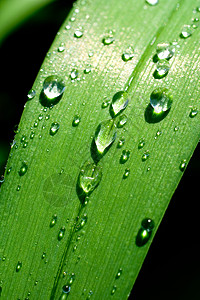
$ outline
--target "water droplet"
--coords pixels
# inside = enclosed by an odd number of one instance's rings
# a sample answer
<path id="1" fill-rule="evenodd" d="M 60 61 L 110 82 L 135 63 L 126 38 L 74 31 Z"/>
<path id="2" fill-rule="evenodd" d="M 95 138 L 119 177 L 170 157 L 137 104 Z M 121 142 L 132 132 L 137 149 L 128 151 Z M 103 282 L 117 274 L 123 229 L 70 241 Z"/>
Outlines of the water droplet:
<path id="1" fill-rule="evenodd" d="M 43 251 L 41 258 L 44 259 L 46 257 L 46 253 L 44 252 Z"/>
<path id="2" fill-rule="evenodd" d="M 28 167 L 26 163 L 24 162 L 23 162 L 19 171 L 19 175 L 22 176 L 26 174 Z"/>
<path id="3" fill-rule="evenodd" d="M 136 237 L 136 245 L 139 247 L 144 246 L 149 240 L 151 236 L 152 231 L 154 227 L 154 221 L 149 218 L 145 218 L 141 223 L 141 228 L 140 228 Z"/>
<path id="4" fill-rule="evenodd" d="M 182 29 L 181 34 L 180 33 L 181 38 L 184 38 L 185 39 L 191 36 L 192 34 L 192 30 L 190 25 L 184 25 Z"/>
<path id="5" fill-rule="evenodd" d="M 11 167 L 7 169 L 7 174 L 10 174 L 12 169 L 12 167 Z"/>
<path id="6" fill-rule="evenodd" d="M 20 191 L 21 187 L 19 184 L 16 189 L 18 191 Z"/>
<path id="7" fill-rule="evenodd" d="M 33 139 L 35 135 L 36 134 L 32 131 L 30 135 L 30 139 Z"/>
<path id="8" fill-rule="evenodd" d="M 22 266 L 22 262 L 20 261 L 18 261 L 16 268 L 16 272 L 19 272 L 21 270 Z"/>
<path id="9" fill-rule="evenodd" d="M 102 103 L 101 107 L 103 108 L 103 109 L 108 107 L 110 103 L 110 100 L 106 98 Z"/>
<path id="10" fill-rule="evenodd" d="M 146 0 L 146 3 L 152 6 L 154 6 L 158 4 L 159 0 Z"/>
<path id="11" fill-rule="evenodd" d="M 187 163 L 186 164 L 186 159 L 183 159 L 181 162 L 179 167 L 182 172 L 185 170 Z"/>
<path id="12" fill-rule="evenodd" d="M 79 74 L 77 69 L 72 69 L 72 70 L 70 74 L 71 79 L 73 80 L 77 79 L 78 75 Z"/>
<path id="13" fill-rule="evenodd" d="M 101 180 L 102 176 L 102 168 L 98 165 L 97 167 L 94 163 L 86 162 L 82 167 L 79 175 L 78 182 L 79 187 L 84 194 L 87 195 L 91 193 L 99 184 Z"/>
<path id="14" fill-rule="evenodd" d="M 122 147 L 125 143 L 125 138 L 123 137 L 120 139 L 119 140 L 117 146 L 117 148 L 122 148 Z"/>
<path id="15" fill-rule="evenodd" d="M 156 50 L 158 59 L 161 60 L 161 59 L 163 60 L 164 59 L 169 60 L 175 53 L 175 46 L 170 43 L 161 43 L 157 45 L 157 49 Z"/>
<path id="16" fill-rule="evenodd" d="M 197 113 L 198 115 L 198 110 L 195 108 L 193 108 L 190 113 L 189 115 L 191 119 L 192 118 L 196 117 Z"/>
<path id="17" fill-rule="evenodd" d="M 123 176 L 124 179 L 128 178 L 128 177 L 130 173 L 130 169 L 128 168 L 126 168 L 124 173 Z"/>
<path id="18" fill-rule="evenodd" d="M 145 143 L 145 141 L 143 137 L 142 140 L 141 138 L 138 144 L 138 149 L 142 149 L 144 147 Z"/>
<path id="19" fill-rule="evenodd" d="M 164 77 L 168 74 L 170 67 L 170 66 L 169 62 L 165 59 L 162 59 L 158 61 L 156 65 L 156 69 L 154 73 L 154 77 L 157 79 L 160 79 Z"/>
<path id="20" fill-rule="evenodd" d="M 34 123 L 34 124 L 35 129 L 38 125 L 38 122 L 36 120 Z"/>
<path id="21" fill-rule="evenodd" d="M 92 290 L 89 291 L 89 292 L 86 300 L 92 299 L 91 298 L 93 294 Z"/>
<path id="22" fill-rule="evenodd" d="M 65 84 L 63 80 L 55 75 L 53 75 L 48 77 L 44 80 L 43 87 L 43 94 L 44 98 L 42 100 L 41 98 L 41 103 L 45 106 L 51 106 L 54 104 L 58 103 L 65 89 Z"/>
<path id="23" fill-rule="evenodd" d="M 88 216 L 87 218 L 87 214 L 84 214 L 79 221 L 76 226 L 75 231 L 79 231 L 80 230 L 84 227 L 87 222 Z"/>
<path id="24" fill-rule="evenodd" d="M 117 273 L 116 275 L 116 279 L 119 279 L 122 274 L 122 269 L 120 268 Z"/>
<path id="25" fill-rule="evenodd" d="M 93 57 L 94 53 L 93 51 L 90 51 L 88 54 L 89 57 Z"/>
<path id="26" fill-rule="evenodd" d="M 143 162 L 147 160 L 149 157 L 149 152 L 147 149 L 147 152 L 146 150 L 142 156 L 142 160 Z"/>
<path id="27" fill-rule="evenodd" d="M 85 75 L 86 74 L 89 74 L 90 73 L 92 69 L 91 70 L 91 65 L 89 63 L 84 70 Z"/>
<path id="28" fill-rule="evenodd" d="M 127 122 L 127 118 L 128 119 L 126 115 L 124 114 L 119 117 L 119 122 L 118 120 L 117 126 L 118 128 L 122 128 Z"/>
<path id="29" fill-rule="evenodd" d="M 50 227 L 54 227 L 57 221 L 57 216 L 55 213 L 52 217 L 50 224 Z"/>
<path id="30" fill-rule="evenodd" d="M 63 44 L 62 42 L 58 48 L 58 52 L 64 52 L 65 50 L 64 42 Z"/>
<path id="31" fill-rule="evenodd" d="M 28 93 L 27 95 L 28 99 L 28 100 L 32 100 L 35 96 L 36 95 L 36 91 L 33 89 L 31 89 Z"/>
<path id="32" fill-rule="evenodd" d="M 155 139 L 157 139 L 162 133 L 162 131 L 158 130 L 156 133 L 156 134 L 154 138 Z"/>
<path id="33" fill-rule="evenodd" d="M 62 227 L 59 231 L 58 235 L 58 239 L 59 241 L 63 239 L 65 232 L 65 227 Z"/>
<path id="34" fill-rule="evenodd" d="M 74 34 L 74 37 L 79 38 L 81 38 L 83 35 L 83 31 L 82 31 L 79 29 L 77 29 Z"/>
<path id="35" fill-rule="evenodd" d="M 158 114 L 166 111 L 170 109 L 173 101 L 173 97 L 170 91 L 166 88 L 157 88 L 151 93 L 150 98 L 150 103 L 153 108 L 155 113 Z"/>
<path id="36" fill-rule="evenodd" d="M 101 157 L 112 144 L 116 138 L 116 132 L 115 125 L 113 119 L 109 119 L 111 120 L 107 120 L 100 123 L 96 130 L 94 140 L 98 153 Z"/>
<path id="37" fill-rule="evenodd" d="M 66 285 L 64 286 L 63 287 L 63 292 L 67 294 L 70 293 L 71 287 L 67 285 Z"/>
<path id="38" fill-rule="evenodd" d="M 130 151 L 128 150 L 124 150 L 123 149 L 122 154 L 120 158 L 120 163 L 123 164 L 127 162 L 130 156 Z"/>
<path id="39" fill-rule="evenodd" d="M 60 125 L 56 122 L 55 122 L 51 124 L 50 131 L 50 135 L 53 136 L 57 133 L 60 127 Z"/>
<path id="40" fill-rule="evenodd" d="M 79 124 L 81 120 L 80 116 L 79 115 L 75 115 L 73 119 L 72 124 L 73 127 L 77 127 Z"/>
<path id="41" fill-rule="evenodd" d="M 179 127 L 177 126 L 176 127 L 175 125 L 174 130 L 176 133 L 179 129 Z"/>
<path id="42" fill-rule="evenodd" d="M 123 52 L 122 56 L 122 60 L 126 62 L 130 60 L 134 57 L 134 51 L 132 47 L 131 46 Z"/>
<path id="43" fill-rule="evenodd" d="M 111 291 L 111 295 L 114 295 L 117 289 L 116 285 L 115 287 L 114 285 Z"/>
<path id="44" fill-rule="evenodd" d="M 128 97 L 127 93 L 123 91 L 120 91 L 116 93 L 113 98 L 112 101 L 110 108 L 110 112 L 112 117 L 116 117 L 119 114 L 127 107 L 129 100 L 126 98 Z"/>
<path id="45" fill-rule="evenodd" d="M 102 40 L 102 43 L 105 45 L 109 45 L 113 43 L 115 39 L 114 38 L 113 36 L 106 36 L 108 37 L 104 37 Z"/>
<path id="46" fill-rule="evenodd" d="M 70 277 L 69 282 L 70 285 L 74 282 L 75 278 L 75 274 L 73 272 Z"/>

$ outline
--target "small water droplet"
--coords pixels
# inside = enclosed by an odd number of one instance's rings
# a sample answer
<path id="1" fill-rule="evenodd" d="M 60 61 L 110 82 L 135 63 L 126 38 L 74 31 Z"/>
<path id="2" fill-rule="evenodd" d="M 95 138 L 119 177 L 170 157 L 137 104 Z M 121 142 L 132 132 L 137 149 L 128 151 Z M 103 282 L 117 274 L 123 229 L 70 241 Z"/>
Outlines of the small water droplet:
<path id="1" fill-rule="evenodd" d="M 158 4 L 159 0 L 146 0 L 146 3 L 152 6 L 154 6 Z"/>
<path id="2" fill-rule="evenodd" d="M 57 221 L 57 216 L 55 213 L 52 217 L 50 224 L 50 227 L 54 227 Z"/>
<path id="3" fill-rule="evenodd" d="M 70 74 L 70 78 L 73 80 L 77 79 L 78 75 L 79 74 L 77 69 L 72 69 L 71 73 Z"/>
<path id="4" fill-rule="evenodd" d="M 115 125 L 113 119 L 109 119 L 111 120 L 107 120 L 100 123 L 96 130 L 94 140 L 98 153 L 98 154 L 102 156 L 111 145 L 112 145 L 116 138 L 116 130 Z"/>
<path id="5" fill-rule="evenodd" d="M 170 109 L 173 101 L 173 97 L 170 91 L 166 88 L 157 88 L 151 93 L 150 98 L 150 103 L 153 108 L 155 113 L 158 114 L 166 111 Z"/>
<path id="6" fill-rule="evenodd" d="M 125 50 L 122 55 L 122 60 L 126 62 L 130 60 L 134 57 L 134 51 L 132 47 L 131 46 Z"/>
<path id="7" fill-rule="evenodd" d="M 123 149 L 122 154 L 120 158 L 120 163 L 123 164 L 127 162 L 130 156 L 130 151 L 128 150 L 124 150 Z"/>
<path id="8" fill-rule="evenodd" d="M 138 149 L 142 149 L 144 147 L 145 143 L 145 142 L 144 138 L 141 138 L 138 144 Z"/>
<path id="9" fill-rule="evenodd" d="M 18 261 L 16 268 L 16 272 L 19 272 L 21 270 L 22 266 L 22 262 L 20 261 Z"/>
<path id="10" fill-rule="evenodd" d="M 186 159 L 183 159 L 180 164 L 179 169 L 183 172 L 185 170 L 187 163 L 186 164 Z"/>
<path id="11" fill-rule="evenodd" d="M 79 38 L 81 38 L 83 35 L 83 31 L 79 29 L 77 29 L 74 33 L 74 37 Z"/>
<path id="12" fill-rule="evenodd" d="M 80 116 L 79 115 L 75 115 L 73 119 L 72 124 L 73 127 L 77 127 L 79 124 L 81 120 Z"/>
<path id="13" fill-rule="evenodd" d="M 69 25 L 70 24 L 66 25 L 65 29 L 68 30 L 70 30 L 71 26 Z"/>
<path id="14" fill-rule="evenodd" d="M 89 57 L 93 57 L 94 56 L 94 52 L 93 51 L 89 51 L 88 55 Z"/>
<path id="15" fill-rule="evenodd" d="M 35 120 L 34 125 L 35 128 L 38 127 L 38 122 L 36 121 Z"/>
<path id="16" fill-rule="evenodd" d="M 18 191 L 20 191 L 21 187 L 19 184 L 16 189 Z"/>
<path id="17" fill-rule="evenodd" d="M 105 45 L 109 45 L 113 43 L 115 39 L 114 38 L 113 36 L 107 36 L 102 39 L 102 43 Z"/>
<path id="18" fill-rule="evenodd" d="M 160 79 L 164 77 L 168 74 L 170 68 L 170 64 L 169 64 L 168 60 L 164 59 L 162 59 L 158 61 L 156 65 L 156 69 L 154 73 L 154 77 L 157 79 Z"/>
<path id="19" fill-rule="evenodd" d="M 62 227 L 59 231 L 58 235 L 58 239 L 59 241 L 63 239 L 65 232 L 65 227 Z"/>
<path id="20" fill-rule="evenodd" d="M 84 70 L 85 75 L 86 74 L 89 74 L 90 73 L 92 69 L 91 70 L 91 65 L 89 63 Z"/>
<path id="21" fill-rule="evenodd" d="M 60 127 L 60 126 L 57 122 L 53 122 L 51 125 L 50 130 L 50 135 L 53 136 L 57 133 Z"/>
<path id="22" fill-rule="evenodd" d="M 23 162 L 19 171 L 19 175 L 22 176 L 26 174 L 28 167 L 26 163 L 24 162 Z"/>
<path id="23" fill-rule="evenodd" d="M 175 125 L 174 130 L 176 133 L 179 129 L 179 127 L 177 126 L 176 127 Z"/>
<path id="24" fill-rule="evenodd" d="M 189 115 L 191 119 L 192 118 L 196 117 L 197 113 L 198 115 L 198 110 L 195 108 L 193 108 L 190 113 Z"/>
<path id="25" fill-rule="evenodd" d="M 110 103 L 110 100 L 106 98 L 107 99 L 103 99 L 105 100 L 103 101 L 101 106 L 103 109 L 108 107 Z"/>
<path id="26" fill-rule="evenodd" d="M 91 193 L 99 184 L 101 180 L 102 176 L 102 168 L 98 165 L 97 167 L 94 163 L 86 162 L 82 167 L 79 175 L 78 182 L 79 187 L 84 194 L 87 195 Z"/>
<path id="27" fill-rule="evenodd" d="M 111 291 L 111 295 L 114 295 L 117 289 L 116 285 L 115 287 L 114 285 Z"/>
<path id="28" fill-rule="evenodd" d="M 89 292 L 86 300 L 92 299 L 91 298 L 93 294 L 92 290 L 89 291 Z"/>
<path id="29" fill-rule="evenodd" d="M 154 227 L 154 221 L 149 218 L 145 218 L 141 223 L 141 227 L 138 232 L 136 238 L 136 245 L 139 247 L 144 246 L 149 240 L 151 236 L 152 231 Z"/>
<path id="30" fill-rule="evenodd" d="M 147 149 L 147 152 L 146 150 L 142 156 L 142 160 L 143 162 L 147 160 L 149 157 L 149 152 Z"/>
<path id="31" fill-rule="evenodd" d="M 162 131 L 158 130 L 156 133 L 156 134 L 154 138 L 155 139 L 157 139 L 162 133 Z"/>
<path id="32" fill-rule="evenodd" d="M 172 57 L 174 56 L 175 52 L 175 46 L 173 44 L 169 43 L 161 43 L 157 45 L 157 47 L 156 51 L 158 59 L 161 60 L 165 59 L 168 60 Z"/>
<path id="33" fill-rule="evenodd" d="M 30 135 L 30 139 L 33 139 L 35 135 L 36 134 L 32 131 Z"/>
<path id="34" fill-rule="evenodd" d="M 84 227 L 87 222 L 88 216 L 87 218 L 87 214 L 84 214 L 79 221 L 76 226 L 75 231 L 79 231 L 80 230 Z"/>
<path id="35" fill-rule="evenodd" d="M 119 279 L 122 274 L 122 269 L 120 268 L 117 273 L 116 275 L 116 279 Z"/>
<path id="36" fill-rule="evenodd" d="M 34 89 L 30 89 L 32 90 L 29 90 L 28 95 L 27 93 L 28 100 L 32 100 L 35 96 L 36 95 L 36 91 Z"/>
<path id="37" fill-rule="evenodd" d="M 67 285 L 66 285 L 64 286 L 63 287 L 63 292 L 67 294 L 70 293 L 71 287 Z"/>
<path id="38" fill-rule="evenodd" d="M 113 97 L 112 102 L 110 108 L 110 112 L 112 117 L 115 117 L 123 111 L 127 106 L 129 101 L 127 97 L 128 97 L 127 93 L 123 91 L 119 91 L 121 92 L 117 92 Z"/>
<path id="39" fill-rule="evenodd" d="M 122 128 L 127 122 L 127 118 L 128 119 L 126 115 L 124 114 L 119 117 L 119 122 L 118 120 L 117 126 L 118 128 Z"/>
<path id="40" fill-rule="evenodd" d="M 63 80 L 55 75 L 53 75 L 46 78 L 43 83 L 43 95 L 45 98 L 46 99 L 41 99 L 41 103 L 45 105 L 43 106 L 51 106 L 54 104 L 58 103 L 65 89 L 65 84 Z"/>
<path id="41" fill-rule="evenodd" d="M 130 169 L 128 168 L 126 168 L 124 172 L 123 177 L 124 179 L 128 178 L 128 177 L 130 173 Z"/>
<path id="42" fill-rule="evenodd" d="M 69 283 L 71 286 L 74 281 L 75 279 L 75 274 L 73 273 L 72 273 L 69 280 Z"/>
<path id="43" fill-rule="evenodd" d="M 119 140 L 117 146 L 117 148 L 122 148 L 122 147 L 125 143 L 125 138 L 123 137 L 120 139 Z"/>
<path id="44" fill-rule="evenodd" d="M 185 39 L 191 36 L 192 34 L 192 30 L 190 25 L 184 25 L 182 29 L 181 34 L 180 33 L 181 38 L 184 38 Z"/>
<path id="45" fill-rule="evenodd" d="M 65 44 L 62 42 L 58 48 L 58 52 L 64 52 L 65 50 Z"/>
<path id="46" fill-rule="evenodd" d="M 44 252 L 43 251 L 41 258 L 44 259 L 46 257 L 46 253 Z"/>
<path id="47" fill-rule="evenodd" d="M 12 169 L 12 167 L 11 167 L 7 169 L 7 174 L 10 174 Z"/>

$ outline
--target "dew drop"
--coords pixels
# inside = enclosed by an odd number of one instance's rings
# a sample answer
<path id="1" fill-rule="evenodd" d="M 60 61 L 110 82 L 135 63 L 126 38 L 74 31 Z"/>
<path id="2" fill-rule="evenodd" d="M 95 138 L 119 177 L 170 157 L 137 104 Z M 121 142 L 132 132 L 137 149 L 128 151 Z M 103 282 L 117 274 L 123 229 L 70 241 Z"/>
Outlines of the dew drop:
<path id="1" fill-rule="evenodd" d="M 74 37 L 77 38 L 81 38 L 83 35 L 83 31 L 82 31 L 79 29 L 77 29 L 74 33 Z"/>
<path id="2" fill-rule="evenodd" d="M 19 171 L 19 175 L 22 176 L 26 174 L 28 167 L 26 163 L 24 162 L 23 162 Z"/>
<path id="3" fill-rule="evenodd" d="M 50 222 L 50 226 L 51 228 L 54 227 L 57 221 L 57 216 L 55 213 L 52 217 L 51 221 Z"/>
<path id="4" fill-rule="evenodd" d="M 122 154 L 120 158 L 120 163 L 123 164 L 127 162 L 130 156 L 130 151 L 128 150 L 124 150 L 123 149 Z"/>
<path id="5" fill-rule="evenodd" d="M 20 191 L 21 187 L 19 184 L 16 189 L 18 191 Z"/>
<path id="6" fill-rule="evenodd" d="M 72 69 L 71 73 L 70 74 L 70 78 L 73 80 L 77 79 L 78 75 L 79 74 L 77 69 Z"/>
<path id="7" fill-rule="evenodd" d="M 76 226 L 75 231 L 79 231 L 80 230 L 84 227 L 87 222 L 88 216 L 87 218 L 87 214 L 84 214 L 81 218 Z"/>
<path id="8" fill-rule="evenodd" d="M 58 235 L 58 239 L 59 241 L 63 239 L 65 232 L 65 227 L 61 227 L 63 228 L 60 228 Z"/>
<path id="9" fill-rule="evenodd" d="M 141 223 L 141 227 L 138 232 L 136 238 L 136 245 L 139 247 L 144 246 L 149 240 L 151 236 L 152 231 L 154 227 L 154 221 L 149 218 L 145 218 Z"/>
<path id="10" fill-rule="evenodd" d="M 94 140 L 98 153 L 98 154 L 103 155 L 108 148 L 109 147 L 110 147 L 116 138 L 116 130 L 115 125 L 113 119 L 109 119 L 111 120 L 107 120 L 100 123 L 96 130 Z"/>
<path id="11" fill-rule="evenodd" d="M 172 57 L 174 56 L 175 52 L 175 46 L 169 43 L 161 43 L 157 45 L 157 49 L 156 50 L 158 59 L 161 60 L 165 59 L 168 60 Z"/>
<path id="12" fill-rule="evenodd" d="M 111 291 L 111 295 L 114 295 L 117 289 L 116 285 L 115 287 L 114 285 Z"/>
<path id="13" fill-rule="evenodd" d="M 71 287 L 67 285 L 66 285 L 64 286 L 63 287 L 63 293 L 67 294 L 70 293 Z"/>
<path id="14" fill-rule="evenodd" d="M 138 144 L 138 149 L 142 149 L 144 147 L 145 143 L 145 141 L 143 137 L 142 140 L 141 138 Z"/>
<path id="15" fill-rule="evenodd" d="M 72 124 L 73 127 L 77 127 L 79 124 L 81 120 L 80 116 L 79 115 L 75 115 L 73 119 Z"/>
<path id="16" fill-rule="evenodd" d="M 53 136 L 57 133 L 60 127 L 60 125 L 56 122 L 55 122 L 51 124 L 50 131 L 50 135 Z"/>
<path id="17" fill-rule="evenodd" d="M 146 3 L 152 6 L 154 6 L 158 4 L 159 0 L 146 0 Z"/>
<path id="18" fill-rule="evenodd" d="M 12 167 L 11 167 L 7 169 L 7 174 L 10 174 L 12 169 Z"/>
<path id="19" fill-rule="evenodd" d="M 119 140 L 117 146 L 117 148 L 122 148 L 125 143 L 125 138 L 123 137 L 120 139 Z"/>
<path id="20" fill-rule="evenodd" d="M 104 37 L 102 40 L 102 43 L 105 45 L 109 45 L 113 43 L 115 39 L 114 38 L 113 36 L 106 36 L 108 37 Z"/>
<path id="21" fill-rule="evenodd" d="M 36 91 L 34 89 L 30 89 L 32 90 L 29 90 L 28 95 L 27 93 L 28 100 L 32 100 L 35 96 L 36 95 Z"/>
<path id="22" fill-rule="evenodd" d="M 122 56 L 122 60 L 126 62 L 130 60 L 134 57 L 134 51 L 132 47 L 131 46 L 123 52 Z"/>
<path id="23" fill-rule="evenodd" d="M 92 69 L 91 70 L 91 65 L 89 63 L 84 70 L 85 75 L 86 74 L 89 74 L 90 73 Z"/>
<path id="24" fill-rule="evenodd" d="M 65 50 L 64 42 L 63 44 L 62 42 L 58 48 L 58 52 L 64 52 Z"/>
<path id="25" fill-rule="evenodd" d="M 143 162 L 147 160 L 149 157 L 149 152 L 147 149 L 147 152 L 146 150 L 142 156 L 142 160 Z"/>
<path id="26" fill-rule="evenodd" d="M 127 118 L 128 119 L 126 115 L 124 114 L 119 117 L 119 122 L 118 120 L 117 126 L 118 128 L 122 128 L 127 122 Z"/>
<path id="27" fill-rule="evenodd" d="M 101 107 L 103 108 L 103 109 L 108 107 L 110 103 L 110 100 L 106 98 L 102 103 Z"/>
<path id="28" fill-rule="evenodd" d="M 154 138 L 155 139 L 157 139 L 162 133 L 162 131 L 158 130 L 156 133 L 156 134 Z"/>
<path id="29" fill-rule="evenodd" d="M 197 113 L 198 115 L 198 110 L 195 108 L 193 108 L 190 113 L 189 115 L 191 119 L 192 118 L 196 117 Z"/>
<path id="30" fill-rule="evenodd" d="M 129 177 L 130 173 L 130 169 L 128 168 L 126 168 L 123 175 L 123 179 L 125 179 Z"/>
<path id="31" fill-rule="evenodd" d="M 168 60 L 164 59 L 162 59 L 158 61 L 156 65 L 156 69 L 154 73 L 154 77 L 157 79 L 160 79 L 164 77 L 168 74 L 170 68 L 170 64 L 169 64 Z"/>
<path id="32" fill-rule="evenodd" d="M 120 268 L 117 273 L 115 278 L 118 279 L 119 279 L 122 274 L 122 269 Z"/>
<path id="33" fill-rule="evenodd" d="M 173 101 L 173 97 L 170 91 L 166 88 L 157 88 L 151 93 L 150 98 L 150 103 L 154 110 L 154 112 L 158 114 L 166 111 L 170 109 Z"/>
<path id="34" fill-rule="evenodd" d="M 186 159 L 183 159 L 181 162 L 179 167 L 180 171 L 184 172 L 183 171 L 185 170 L 187 163 L 186 164 Z"/>
<path id="35" fill-rule="evenodd" d="M 43 99 L 41 99 L 41 104 L 43 104 L 45 106 L 51 106 L 54 104 L 58 103 L 65 89 L 65 85 L 63 80 L 55 75 L 53 75 L 46 78 L 43 83 Z"/>
<path id="36" fill-rule="evenodd" d="M 184 25 L 182 29 L 181 34 L 180 33 L 181 38 L 184 38 L 185 39 L 191 36 L 192 34 L 192 30 L 190 25 Z"/>
<path id="37" fill-rule="evenodd" d="M 41 258 L 44 259 L 46 257 L 46 253 L 44 252 L 43 251 Z"/>
<path id="38" fill-rule="evenodd" d="M 69 282 L 70 285 L 74 282 L 75 278 L 75 274 L 73 272 L 70 277 Z"/>
<path id="39" fill-rule="evenodd" d="M 35 135 L 36 134 L 32 131 L 30 135 L 30 139 L 33 139 Z"/>
<path id="40" fill-rule="evenodd" d="M 19 272 L 21 270 L 22 266 L 22 262 L 20 261 L 18 261 L 16 268 L 16 272 Z"/>
<path id="41" fill-rule="evenodd" d="M 38 127 L 38 122 L 36 121 L 35 120 L 34 125 L 35 128 Z"/>
<path id="42" fill-rule="evenodd" d="M 86 162 L 82 167 L 80 172 L 79 174 L 78 183 L 79 187 L 81 190 L 85 195 L 89 195 L 99 184 L 101 180 L 102 176 L 102 168 L 98 165 L 93 164 L 95 163 Z"/>
<path id="43" fill-rule="evenodd" d="M 118 91 L 113 97 L 112 102 L 110 108 L 110 112 L 112 117 L 116 117 L 119 114 L 127 107 L 129 100 L 126 98 L 128 97 L 127 93 L 123 91 Z"/>

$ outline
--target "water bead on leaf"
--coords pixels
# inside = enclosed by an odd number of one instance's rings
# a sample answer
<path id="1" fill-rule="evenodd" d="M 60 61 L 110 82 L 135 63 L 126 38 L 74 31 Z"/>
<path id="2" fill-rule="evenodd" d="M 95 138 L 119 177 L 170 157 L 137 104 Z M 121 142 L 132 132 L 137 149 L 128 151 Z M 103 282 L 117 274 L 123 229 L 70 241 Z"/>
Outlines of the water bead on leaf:
<path id="1" fill-rule="evenodd" d="M 73 80 L 77 79 L 79 74 L 77 69 L 72 69 L 71 73 L 70 74 L 70 78 Z"/>
<path id="2" fill-rule="evenodd" d="M 113 36 L 106 36 L 108 37 L 104 37 L 102 40 L 102 43 L 105 45 L 109 45 L 113 43 L 115 39 L 114 38 Z"/>
<path id="3" fill-rule="evenodd" d="M 129 101 L 128 99 L 128 95 L 127 93 L 123 91 L 118 91 L 113 97 L 112 102 L 110 108 L 110 112 L 112 117 L 115 117 L 123 111 L 127 106 Z"/>
<path id="4" fill-rule="evenodd" d="M 154 221 L 149 218 L 145 218 L 141 223 L 141 227 L 138 232 L 136 238 L 136 245 L 139 247 L 144 246 L 149 240 L 151 236 L 152 231 L 154 227 Z"/>
<path id="5" fill-rule="evenodd" d="M 43 87 L 43 92 L 41 100 L 41 103 L 45 106 L 51 106 L 59 102 L 60 99 L 65 89 L 65 84 L 63 80 L 55 75 L 53 75 L 48 77 L 44 80 Z"/>
<path id="6" fill-rule="evenodd" d="M 157 88 L 151 93 L 150 98 L 150 103 L 152 107 L 153 108 L 155 113 L 158 114 L 166 111 L 170 109 L 173 101 L 173 97 L 170 91 L 166 88 Z"/>
<path id="7" fill-rule="evenodd" d="M 83 31 L 79 29 L 77 29 L 74 34 L 74 37 L 79 38 L 81 38 L 83 35 Z"/>
<path id="8" fill-rule="evenodd" d="M 158 4 L 159 0 L 146 0 L 146 3 L 152 6 L 154 6 Z"/>
<path id="9" fill-rule="evenodd" d="M 28 93 L 27 98 L 28 96 L 28 100 L 32 100 L 35 96 L 36 95 L 36 91 L 33 89 L 31 89 Z"/>
<path id="10" fill-rule="evenodd" d="M 19 175 L 21 176 L 25 175 L 28 169 L 28 164 L 27 166 L 26 162 L 23 162 L 21 166 L 19 171 Z"/>
<path id="11" fill-rule="evenodd" d="M 57 133 L 60 127 L 60 125 L 56 122 L 55 122 L 51 124 L 50 131 L 50 135 L 53 136 Z"/>
<path id="12" fill-rule="evenodd" d="M 156 69 L 154 75 L 155 78 L 158 79 L 165 77 L 168 73 L 170 68 L 170 64 L 169 64 L 168 60 L 164 59 L 160 60 L 159 60 L 156 65 Z"/>
<path id="13" fill-rule="evenodd" d="M 182 29 L 180 37 L 185 39 L 191 36 L 192 34 L 192 30 L 190 25 L 184 25 Z"/>
<path id="14" fill-rule="evenodd" d="M 167 59 L 168 60 L 172 57 L 174 56 L 175 52 L 175 46 L 170 43 L 161 43 L 157 45 L 157 49 L 156 50 L 157 56 L 159 60 L 163 59 Z"/>

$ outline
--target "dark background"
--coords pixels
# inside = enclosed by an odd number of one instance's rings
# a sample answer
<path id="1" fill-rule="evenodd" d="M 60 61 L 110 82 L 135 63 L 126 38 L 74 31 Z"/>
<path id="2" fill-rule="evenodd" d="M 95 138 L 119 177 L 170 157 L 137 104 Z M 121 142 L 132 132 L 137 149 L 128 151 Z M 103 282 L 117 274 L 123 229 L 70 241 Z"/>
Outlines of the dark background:
<path id="1" fill-rule="evenodd" d="M 199 155 L 200 153 L 200 147 L 198 146 L 171 201 L 164 218 L 160 226 L 132 291 L 130 299 L 139 300 L 147 299 L 150 300 L 163 300 L 168 299 L 175 300 L 200 300 L 200 291 L 199 287 L 200 279 L 199 236 L 200 236 L 199 217 L 199 204 L 198 187 L 200 163 Z M 0 49 L 1 68 L 0 95 L 0 126 L 1 130 L 0 147 L 0 174 L 4 174 L 4 168 L 12 140 L 14 136 L 13 129 L 19 122 L 23 107 L 27 98 L 27 93 L 32 86 L 38 71 L 49 48 L 58 30 L 72 6 L 73 1 L 57 0 L 35 14 L 6 39 Z"/>

